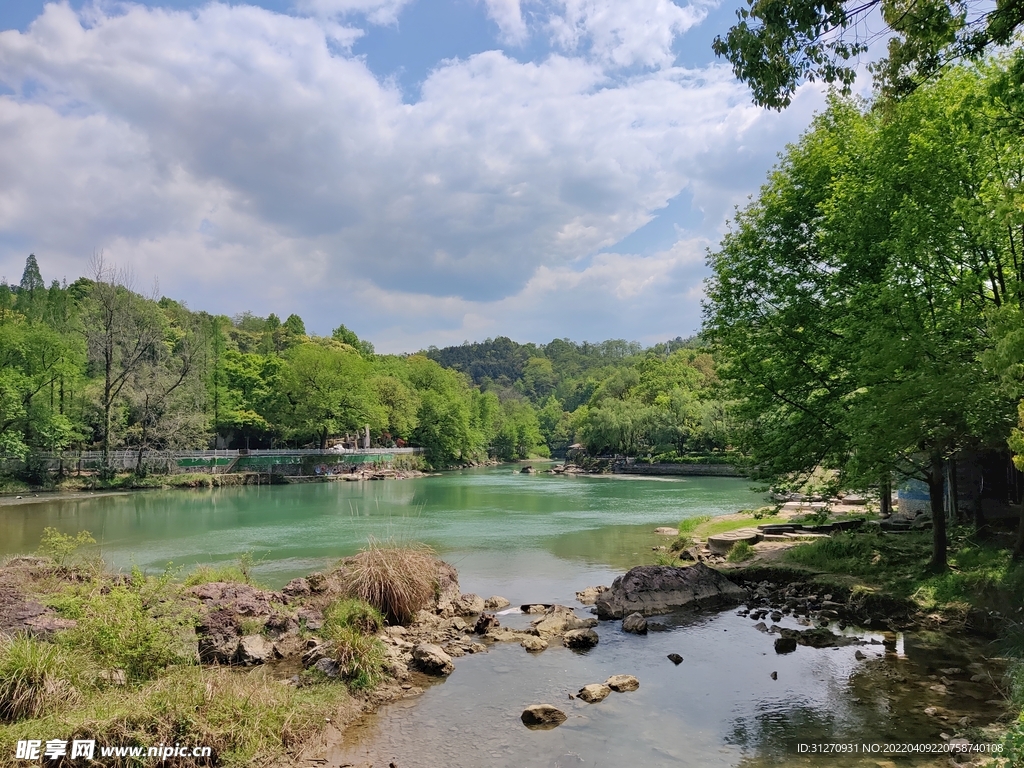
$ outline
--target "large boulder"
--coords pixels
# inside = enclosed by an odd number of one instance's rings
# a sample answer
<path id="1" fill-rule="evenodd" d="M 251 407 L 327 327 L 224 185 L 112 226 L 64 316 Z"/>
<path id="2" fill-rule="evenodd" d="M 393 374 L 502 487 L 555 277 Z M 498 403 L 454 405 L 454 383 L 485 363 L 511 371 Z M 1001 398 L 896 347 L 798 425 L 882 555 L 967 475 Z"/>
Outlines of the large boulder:
<path id="1" fill-rule="evenodd" d="M 647 616 L 665 613 L 681 607 L 711 604 L 735 604 L 745 599 L 747 595 L 745 590 L 728 580 L 725 576 L 701 563 L 686 567 L 660 566 L 639 566 L 616 578 L 610 589 L 600 594 L 595 603 L 598 615 L 601 619 L 612 619 L 621 618 L 637 612 Z"/>
<path id="2" fill-rule="evenodd" d="M 438 676 L 445 676 L 451 674 L 454 670 L 454 665 L 451 658 L 440 646 L 429 643 L 421 643 L 413 649 L 413 659 L 418 667 L 427 674 Z"/>
<path id="3" fill-rule="evenodd" d="M 456 616 L 466 616 L 479 614 L 483 612 L 485 608 L 485 602 L 483 598 L 476 594 L 470 593 L 460 595 L 454 602 L 453 607 Z"/>
<path id="4" fill-rule="evenodd" d="M 556 727 L 565 721 L 567 717 L 565 713 L 552 705 L 544 704 L 536 704 L 526 707 L 521 716 L 521 720 L 528 728 L 537 729 L 550 729 Z"/>
<path id="5" fill-rule="evenodd" d="M 502 596 L 491 596 L 484 601 L 484 606 L 486 610 L 500 610 L 510 606 L 510 601 Z"/>

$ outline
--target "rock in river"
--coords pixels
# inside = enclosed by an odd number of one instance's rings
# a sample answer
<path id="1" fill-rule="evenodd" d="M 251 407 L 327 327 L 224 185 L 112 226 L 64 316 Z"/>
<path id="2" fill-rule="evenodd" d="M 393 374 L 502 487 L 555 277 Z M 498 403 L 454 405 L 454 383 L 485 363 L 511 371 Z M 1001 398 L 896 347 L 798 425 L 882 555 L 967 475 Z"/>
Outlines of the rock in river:
<path id="1" fill-rule="evenodd" d="M 641 613 L 637 612 L 629 615 L 623 619 L 622 626 L 623 631 L 638 634 L 647 634 L 648 630 L 648 623 L 645 617 Z"/>
<path id="2" fill-rule="evenodd" d="M 790 653 L 796 650 L 797 644 L 796 638 L 792 637 L 779 637 L 774 642 L 774 647 L 777 654 L 783 654 Z"/>
<path id="3" fill-rule="evenodd" d="M 637 690 L 639 687 L 639 682 L 637 678 L 631 675 L 623 675 L 614 675 L 608 678 L 604 683 L 612 690 L 618 692 L 625 692 Z"/>
<path id="4" fill-rule="evenodd" d="M 500 610 L 509 606 L 511 601 L 501 596 L 491 596 L 484 601 L 484 607 L 488 610 Z"/>
<path id="5" fill-rule="evenodd" d="M 568 648 L 580 650 L 592 648 L 598 644 L 599 638 L 596 632 L 592 629 L 576 629 L 566 632 L 563 638 L 563 644 Z"/>
<path id="6" fill-rule="evenodd" d="M 521 716 L 521 720 L 528 728 L 535 729 L 550 729 L 556 727 L 567 720 L 566 714 L 552 705 L 544 704 L 535 704 L 526 707 Z"/>
<path id="7" fill-rule="evenodd" d="M 637 566 L 614 580 L 611 588 L 596 598 L 597 615 L 602 619 L 622 618 L 637 611 L 646 616 L 666 613 L 676 608 L 707 603 L 738 603 L 747 597 L 746 591 L 730 581 L 725 576 L 701 563 L 687 567 L 659 566 Z"/>
<path id="8" fill-rule="evenodd" d="M 611 692 L 611 688 L 606 685 L 597 683 L 587 685 L 580 689 L 577 696 L 582 700 L 588 703 L 596 703 L 605 699 Z"/>
<path id="9" fill-rule="evenodd" d="M 445 676 L 451 674 L 454 670 L 454 665 L 450 656 L 438 645 L 427 643 L 422 643 L 413 648 L 413 658 L 419 668 L 426 673 L 437 676 Z"/>

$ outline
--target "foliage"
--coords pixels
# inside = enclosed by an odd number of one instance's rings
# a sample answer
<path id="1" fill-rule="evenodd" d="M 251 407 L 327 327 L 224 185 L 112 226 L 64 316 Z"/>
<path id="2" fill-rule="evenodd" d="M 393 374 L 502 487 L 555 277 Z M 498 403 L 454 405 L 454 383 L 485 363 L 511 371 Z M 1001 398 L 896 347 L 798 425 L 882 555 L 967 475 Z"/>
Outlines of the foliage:
<path id="1" fill-rule="evenodd" d="M 332 655 L 338 666 L 341 674 L 352 690 L 362 690 L 371 688 L 386 678 L 387 653 L 383 644 L 377 637 L 367 635 L 353 627 L 343 626 L 335 629 L 327 639 L 331 647 Z"/>
<path id="2" fill-rule="evenodd" d="M 152 583 L 138 574 L 133 576 L 130 585 L 115 585 L 105 592 L 98 590 L 82 597 L 78 603 L 65 606 L 65 612 L 72 612 L 78 625 L 59 636 L 60 642 L 70 649 L 87 650 L 105 670 L 123 670 L 128 681 L 134 683 L 151 679 L 168 666 L 193 662 L 186 639 L 191 633 L 191 615 L 162 615 L 158 595 L 161 585 Z"/>
<path id="3" fill-rule="evenodd" d="M 384 618 L 381 612 L 368 603 L 361 600 L 348 598 L 332 602 L 323 612 L 323 627 L 322 632 L 326 638 L 330 638 L 340 629 L 353 629 L 363 634 L 374 634 L 384 626 Z"/>
<path id="4" fill-rule="evenodd" d="M 817 81 L 839 85 L 846 94 L 857 75 L 855 67 L 873 39 L 888 38 L 886 55 L 871 65 L 879 89 L 887 96 L 903 97 L 942 71 L 951 61 L 977 59 L 990 48 L 1009 44 L 1024 18 L 1024 7 L 1012 0 L 998 0 L 993 7 L 948 0 L 929 0 L 910 4 L 896 0 L 869 0 L 863 3 L 848 3 L 837 0 L 750 0 L 736 12 L 738 21 L 723 38 L 717 36 L 712 46 L 716 54 L 728 58 L 737 77 L 750 86 L 755 104 L 780 109 L 789 105 L 800 82 Z M 870 29 L 876 22 L 868 20 L 880 14 L 883 30 Z"/>
<path id="5" fill-rule="evenodd" d="M 81 531 L 75 536 L 62 533 L 57 529 L 52 527 L 45 527 L 42 534 L 38 554 L 51 558 L 60 566 L 66 565 L 69 560 L 81 547 L 97 543 L 89 531 Z"/>
<path id="6" fill-rule="evenodd" d="M 0 723 L 44 716 L 77 700 L 82 686 L 90 683 L 93 672 L 86 661 L 74 650 L 36 640 L 24 635 L 8 636 L 0 634 Z"/>
<path id="7" fill-rule="evenodd" d="M 752 546 L 747 542 L 741 541 L 735 543 L 730 549 L 726 558 L 728 562 L 741 562 L 753 558 L 755 553 Z"/>
<path id="8" fill-rule="evenodd" d="M 382 542 L 371 539 L 360 553 L 344 561 L 342 572 L 348 594 L 372 606 L 392 623 L 407 624 L 417 612 L 425 607 L 434 595 L 438 566 L 433 551 L 424 546 L 401 546 L 393 542 Z"/>

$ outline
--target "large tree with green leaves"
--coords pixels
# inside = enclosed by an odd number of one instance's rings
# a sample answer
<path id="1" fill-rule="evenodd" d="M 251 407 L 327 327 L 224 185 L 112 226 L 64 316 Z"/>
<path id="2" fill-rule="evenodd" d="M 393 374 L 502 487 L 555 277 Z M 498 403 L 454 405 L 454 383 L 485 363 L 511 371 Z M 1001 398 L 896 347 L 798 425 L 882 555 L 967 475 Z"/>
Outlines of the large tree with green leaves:
<path id="1" fill-rule="evenodd" d="M 1008 301 L 1020 302 L 1020 291 L 1006 232 L 990 226 L 981 192 L 994 160 L 991 142 L 977 118 L 986 78 L 976 70 L 960 69 L 921 89 L 885 114 L 836 98 L 797 145 L 790 149 L 757 200 L 742 212 L 710 263 L 715 273 L 708 286 L 707 328 L 726 357 L 723 371 L 749 427 L 745 440 L 764 473 L 775 478 L 823 466 L 838 469 L 847 484 L 867 484 L 894 471 L 922 478 L 930 486 L 935 533 L 933 567 L 945 567 L 943 476 L 946 460 L 965 447 L 996 444 L 1007 435 L 1013 405 L 994 370 L 985 363 L 990 313 Z"/>

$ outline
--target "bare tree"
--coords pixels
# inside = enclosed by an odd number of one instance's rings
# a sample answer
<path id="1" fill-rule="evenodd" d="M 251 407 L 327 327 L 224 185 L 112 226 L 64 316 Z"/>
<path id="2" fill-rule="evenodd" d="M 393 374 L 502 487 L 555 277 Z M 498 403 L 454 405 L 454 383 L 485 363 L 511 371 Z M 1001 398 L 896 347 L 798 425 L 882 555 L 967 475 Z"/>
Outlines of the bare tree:
<path id="1" fill-rule="evenodd" d="M 103 370 L 103 384 L 101 406 L 103 417 L 102 447 L 104 468 L 109 470 L 112 426 L 112 410 L 126 386 L 135 374 L 158 354 L 157 347 L 163 342 L 163 331 L 160 317 L 133 289 L 134 280 L 130 268 L 107 263 L 101 253 L 94 255 L 90 265 L 94 281 L 83 311 L 83 324 L 90 363 Z"/>

